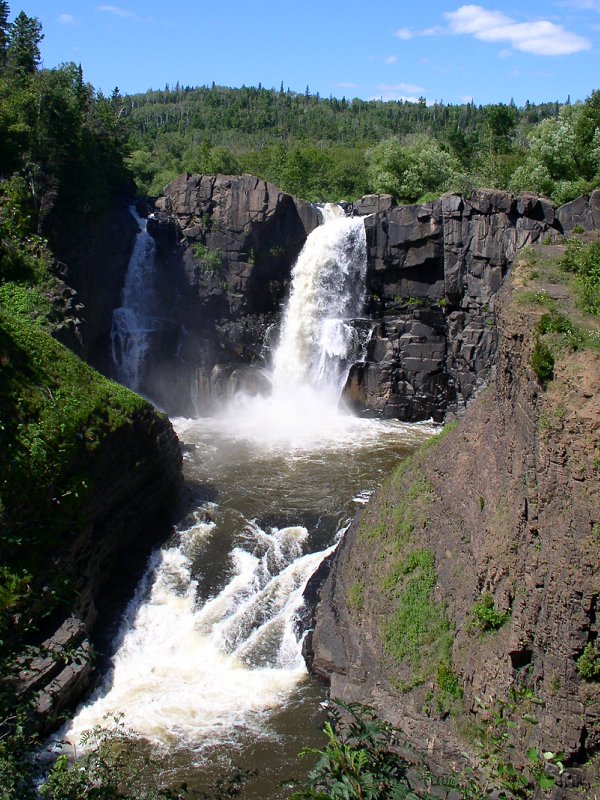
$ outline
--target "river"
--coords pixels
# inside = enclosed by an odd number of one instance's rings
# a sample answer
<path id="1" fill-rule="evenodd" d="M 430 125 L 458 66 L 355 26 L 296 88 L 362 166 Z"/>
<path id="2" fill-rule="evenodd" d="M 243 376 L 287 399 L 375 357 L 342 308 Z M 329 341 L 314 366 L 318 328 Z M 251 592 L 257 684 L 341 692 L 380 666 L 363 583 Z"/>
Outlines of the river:
<path id="1" fill-rule="evenodd" d="M 294 270 L 292 290 L 268 377 L 273 387 L 269 397 L 238 395 L 214 417 L 172 420 L 184 450 L 184 472 L 194 500 L 191 511 L 162 548 L 153 554 L 144 577 L 128 607 L 115 643 L 111 666 L 98 690 L 78 711 L 66 735 L 75 744 L 83 731 L 104 722 L 107 716 L 122 713 L 125 724 L 159 755 L 166 778 L 203 790 L 218 776 L 237 767 L 258 770 L 243 796 L 251 799 L 287 797 L 287 781 L 304 775 L 309 765 L 298 764 L 297 752 L 304 747 L 322 745 L 324 686 L 308 676 L 301 653 L 303 589 L 325 555 L 332 551 L 355 514 L 399 459 L 431 434 L 432 426 L 354 417 L 339 402 L 350 364 L 359 357 L 360 341 L 350 320 L 360 315 L 366 262 L 363 222 L 325 212 L 324 223 L 309 238 Z M 143 359 L 133 351 L 135 369 L 122 362 L 129 348 L 119 349 L 121 374 L 138 381 Z M 119 310 L 120 318 L 135 319 Z"/>

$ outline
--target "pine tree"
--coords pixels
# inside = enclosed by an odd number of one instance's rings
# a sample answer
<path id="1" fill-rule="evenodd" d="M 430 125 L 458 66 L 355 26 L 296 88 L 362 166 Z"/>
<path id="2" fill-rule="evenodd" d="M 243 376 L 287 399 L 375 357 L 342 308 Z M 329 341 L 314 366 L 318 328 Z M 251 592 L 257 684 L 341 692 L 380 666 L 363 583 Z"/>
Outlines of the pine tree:
<path id="1" fill-rule="evenodd" d="M 10 36 L 10 24 L 8 20 L 10 12 L 9 6 L 6 0 L 0 0 L 0 70 L 6 66 L 7 52 Z"/>
<path id="2" fill-rule="evenodd" d="M 9 68 L 21 73 L 34 73 L 39 65 L 41 58 L 39 45 L 44 37 L 41 24 L 37 18 L 27 16 L 22 10 L 10 27 L 10 39 L 7 51 L 7 61 Z"/>

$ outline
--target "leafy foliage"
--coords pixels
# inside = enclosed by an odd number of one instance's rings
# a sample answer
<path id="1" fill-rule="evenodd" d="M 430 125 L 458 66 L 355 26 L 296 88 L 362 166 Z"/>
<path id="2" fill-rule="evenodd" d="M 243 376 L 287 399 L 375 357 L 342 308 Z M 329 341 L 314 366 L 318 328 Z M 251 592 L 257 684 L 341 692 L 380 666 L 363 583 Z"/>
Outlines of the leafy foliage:
<path id="1" fill-rule="evenodd" d="M 509 620 L 511 614 L 498 611 L 495 607 L 493 599 L 489 593 L 485 593 L 481 598 L 474 606 L 471 613 L 472 619 L 472 624 L 482 632 L 486 632 L 498 630 L 501 627 Z"/>
<path id="2" fill-rule="evenodd" d="M 354 800 L 359 797 L 365 800 L 416 800 L 420 797 L 429 797 L 428 793 L 418 795 L 412 790 L 407 773 L 409 765 L 393 749 L 395 737 L 392 727 L 378 719 L 372 709 L 353 704 L 347 705 L 336 699 L 328 708 L 334 724 L 327 722 L 324 731 L 328 741 L 322 750 L 312 749 L 304 750 L 300 756 L 316 756 L 317 760 L 304 787 L 292 795 L 292 800 Z"/>
<path id="3" fill-rule="evenodd" d="M 581 677 L 588 681 L 596 681 L 600 679 L 600 651 L 595 643 L 589 642 L 585 647 L 583 652 L 577 661 L 577 669 Z"/>
<path id="4" fill-rule="evenodd" d="M 566 251 L 562 261 L 563 269 L 575 275 L 575 281 L 579 305 L 583 310 L 596 316 L 600 316 L 600 241 L 585 243 L 578 238 L 574 238 L 567 242 Z"/>
<path id="5" fill-rule="evenodd" d="M 131 125 L 131 166 L 141 189 L 152 194 L 159 193 L 169 181 L 186 170 L 209 174 L 250 172 L 308 200 L 350 200 L 373 191 L 392 192 L 400 202 L 420 202 L 449 189 L 465 191 L 477 184 L 520 191 L 541 191 L 561 203 L 598 185 L 600 140 L 596 92 L 585 103 L 514 106 L 501 104 L 487 106 L 428 104 L 423 99 L 418 102 L 323 98 L 313 94 L 256 87 L 227 88 L 219 86 L 183 87 L 178 84 L 163 91 L 152 91 L 126 98 L 122 107 Z"/>
<path id="6" fill-rule="evenodd" d="M 536 337 L 530 357 L 530 363 L 533 370 L 539 381 L 543 386 L 553 378 L 555 361 L 551 350 L 547 344 Z"/>

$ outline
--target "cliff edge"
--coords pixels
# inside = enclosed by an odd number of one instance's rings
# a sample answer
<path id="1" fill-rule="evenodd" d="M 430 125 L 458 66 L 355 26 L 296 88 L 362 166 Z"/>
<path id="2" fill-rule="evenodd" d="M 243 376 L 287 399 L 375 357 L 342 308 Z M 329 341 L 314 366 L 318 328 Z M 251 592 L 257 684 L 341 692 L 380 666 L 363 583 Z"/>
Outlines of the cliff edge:
<path id="1" fill-rule="evenodd" d="M 494 380 L 467 410 L 457 427 L 448 429 L 399 466 L 344 537 L 322 590 L 309 655 L 313 671 L 329 679 L 332 697 L 369 704 L 404 733 L 410 745 L 425 753 L 432 764 L 445 771 L 471 766 L 499 780 L 498 764 L 513 764 L 519 774 L 545 764 L 543 753 L 564 754 L 565 773 L 555 775 L 554 797 L 581 797 L 582 787 L 598 779 L 593 761 L 599 745 L 600 702 L 596 607 L 600 584 L 597 569 L 600 540 L 600 423 L 598 319 L 576 310 L 568 280 L 557 266 L 563 246 L 543 245 L 524 251 L 496 300 L 498 344 Z M 545 368 L 538 358 L 551 353 Z"/>

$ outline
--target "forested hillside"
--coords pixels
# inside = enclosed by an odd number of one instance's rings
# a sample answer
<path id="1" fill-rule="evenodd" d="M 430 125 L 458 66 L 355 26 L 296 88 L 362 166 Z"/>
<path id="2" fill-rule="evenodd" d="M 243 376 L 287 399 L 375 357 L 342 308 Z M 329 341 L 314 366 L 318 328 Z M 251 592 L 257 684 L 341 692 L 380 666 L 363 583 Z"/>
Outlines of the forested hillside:
<path id="1" fill-rule="evenodd" d="M 94 549 L 104 536 L 103 550 L 109 552 L 97 509 L 115 518 L 118 505 L 123 506 L 124 497 L 107 497 L 103 460 L 112 456 L 120 464 L 145 438 L 150 450 L 125 469 L 136 469 L 144 460 L 157 472 L 162 432 L 171 433 L 175 450 L 175 474 L 178 469 L 178 447 L 169 425 L 142 398 L 102 377 L 55 339 L 67 329 L 77 336 L 78 310 L 72 302 L 74 292 L 61 281 L 63 265 L 57 263 L 49 237 L 57 224 L 84 239 L 91 219 L 104 213 L 131 182 L 125 162 L 126 133 L 111 102 L 84 81 L 81 67 L 71 63 L 52 70 L 40 69 L 40 45 L 43 35 L 39 21 L 21 11 L 10 24 L 8 3 L 0 0 L 0 798 L 20 799 L 36 796 L 30 756 L 39 711 L 36 694 L 44 680 L 30 681 L 29 665 L 56 676 L 64 669 L 88 670 L 90 653 L 79 648 L 39 646 L 82 601 L 82 595 L 92 587 L 85 552 L 90 546 L 84 538 L 94 529 Z M 37 692 L 26 691 L 15 677 L 27 678 Z"/>
<path id="2" fill-rule="evenodd" d="M 123 98 L 116 91 L 112 99 L 130 126 L 131 167 L 139 187 L 150 194 L 159 194 L 168 182 L 183 172 L 239 174 L 245 171 L 270 181 L 289 192 L 309 200 L 351 200 L 367 193 L 390 192 L 400 204 L 436 197 L 450 189 L 465 191 L 476 186 L 540 192 L 560 204 L 599 184 L 600 152 L 597 130 L 600 119 L 600 92 L 595 92 L 584 102 L 546 103 L 518 108 L 512 103 L 486 106 L 427 104 L 423 97 L 418 103 L 395 101 L 325 98 L 309 93 L 250 87 L 235 89 L 216 86 L 194 88 L 178 86 Z"/>

